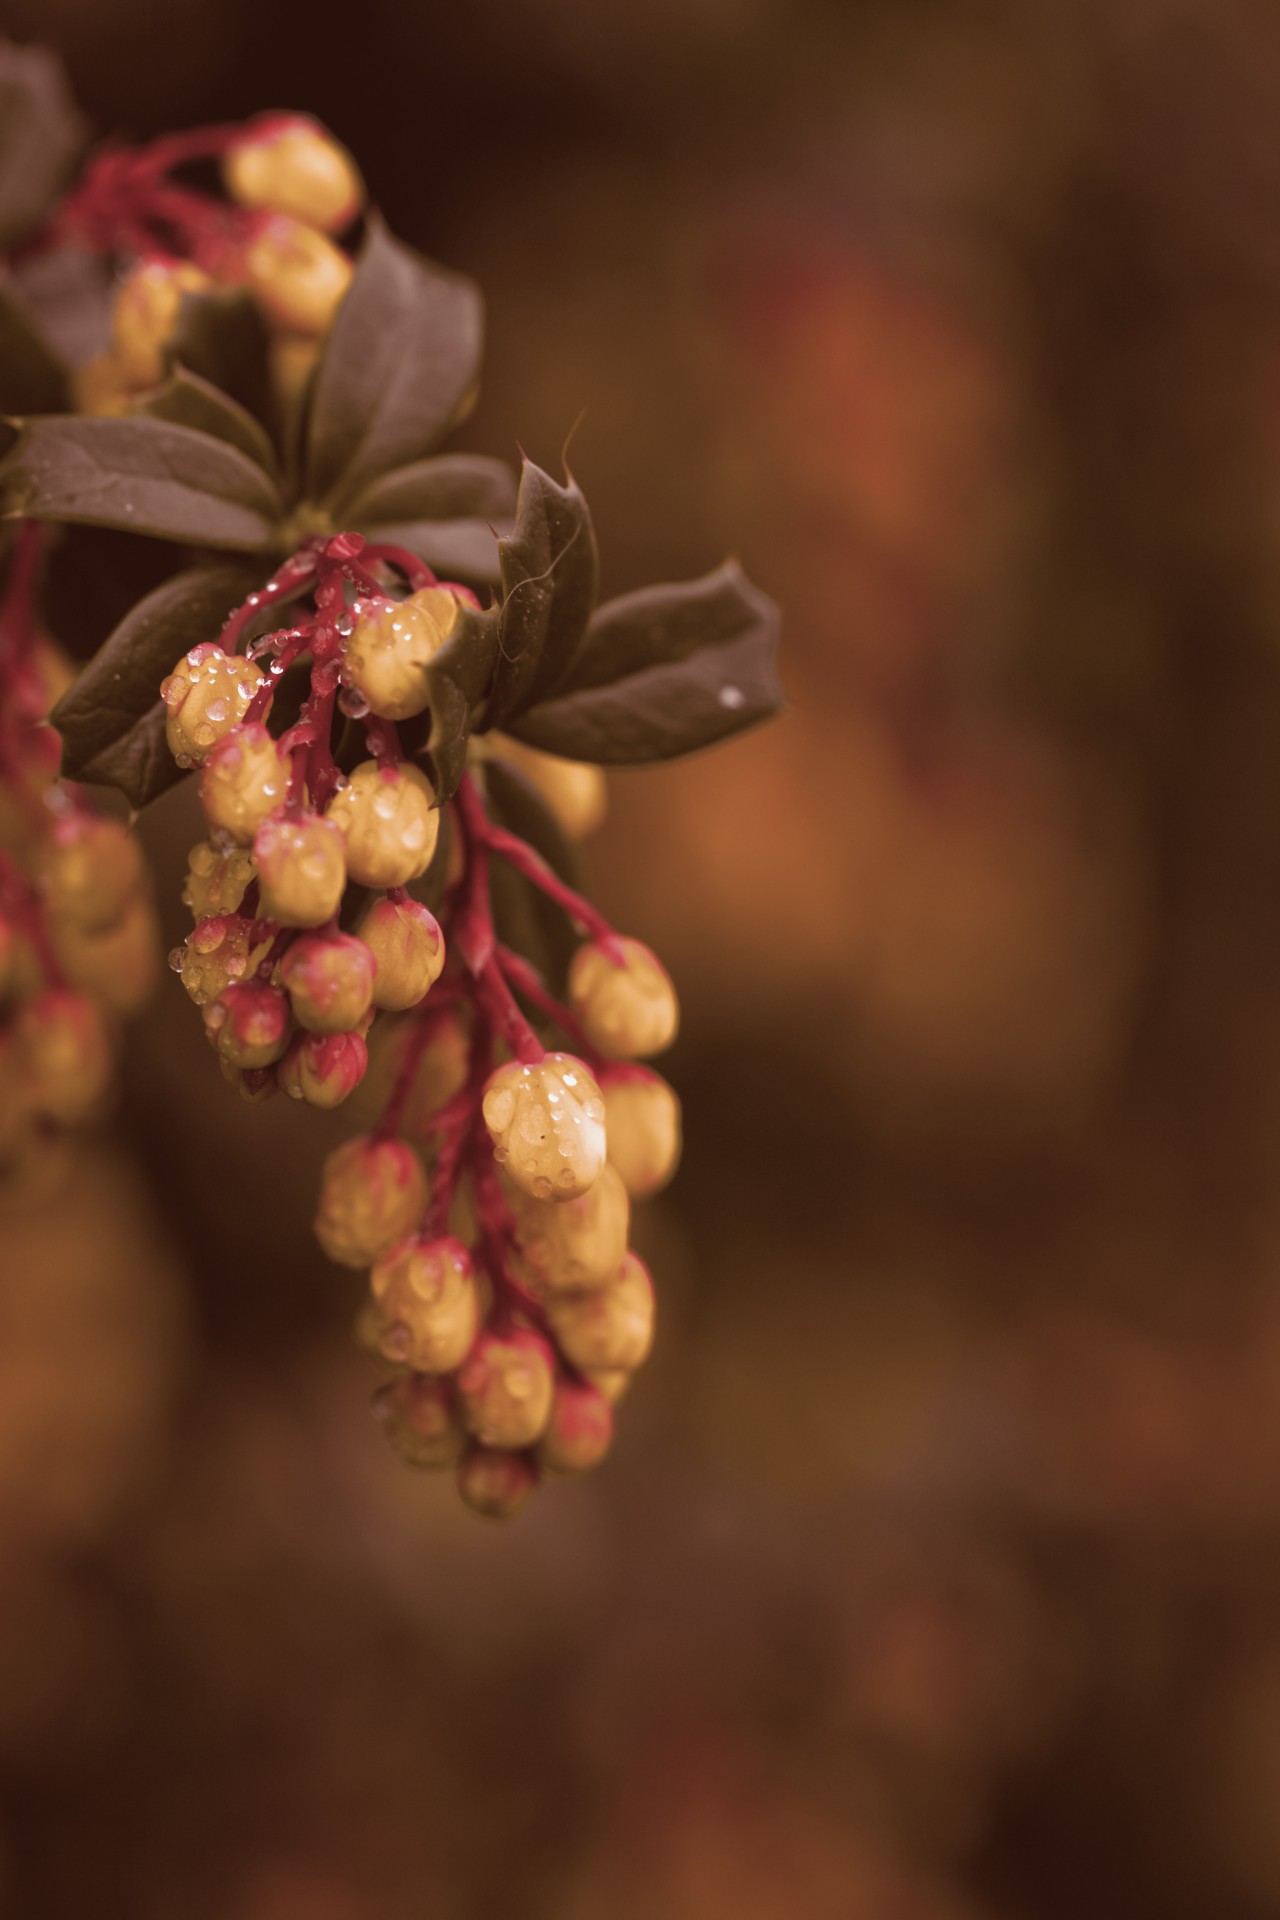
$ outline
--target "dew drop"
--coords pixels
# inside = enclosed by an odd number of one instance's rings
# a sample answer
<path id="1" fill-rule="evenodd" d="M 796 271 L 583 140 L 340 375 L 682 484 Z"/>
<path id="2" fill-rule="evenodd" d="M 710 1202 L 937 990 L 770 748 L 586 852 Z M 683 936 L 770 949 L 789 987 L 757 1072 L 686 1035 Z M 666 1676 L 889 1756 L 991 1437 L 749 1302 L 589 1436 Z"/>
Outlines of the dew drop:
<path id="1" fill-rule="evenodd" d="M 719 704 L 728 710 L 735 711 L 739 710 L 746 705 L 746 695 L 742 690 L 734 686 L 725 686 L 720 689 L 718 697 Z"/>
<path id="2" fill-rule="evenodd" d="M 174 971 L 180 974 L 184 968 L 187 956 L 187 949 L 182 945 L 171 950 L 168 956 L 168 965 Z"/>

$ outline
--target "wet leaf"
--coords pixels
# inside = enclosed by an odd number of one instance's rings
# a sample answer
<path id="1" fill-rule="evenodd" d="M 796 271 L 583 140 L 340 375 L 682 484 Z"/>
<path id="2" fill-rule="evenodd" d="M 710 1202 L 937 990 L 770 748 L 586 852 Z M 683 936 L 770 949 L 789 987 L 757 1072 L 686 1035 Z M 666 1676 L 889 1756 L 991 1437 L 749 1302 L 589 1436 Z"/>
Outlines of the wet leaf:
<path id="1" fill-rule="evenodd" d="M 587 502 L 571 478 L 562 486 L 528 460 L 522 470 L 514 531 L 500 543 L 501 603 L 500 663 L 484 723 L 500 728 L 551 694 L 569 673 L 586 634 L 597 589 L 599 561 Z"/>

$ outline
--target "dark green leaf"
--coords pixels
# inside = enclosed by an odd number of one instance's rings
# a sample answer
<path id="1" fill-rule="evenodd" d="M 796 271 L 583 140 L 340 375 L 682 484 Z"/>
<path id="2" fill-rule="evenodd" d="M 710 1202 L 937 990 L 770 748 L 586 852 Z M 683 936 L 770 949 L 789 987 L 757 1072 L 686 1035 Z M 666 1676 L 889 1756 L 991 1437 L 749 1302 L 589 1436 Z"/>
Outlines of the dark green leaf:
<path id="1" fill-rule="evenodd" d="M 344 514 L 344 523 L 367 533 L 370 540 L 403 546 L 430 566 L 440 580 L 479 586 L 494 586 L 499 578 L 499 538 L 484 520 L 427 521 L 366 527 L 355 517 Z"/>
<path id="2" fill-rule="evenodd" d="M 708 581 L 626 597 L 601 608 L 593 624 L 592 640 L 573 676 L 601 674 L 607 661 L 634 663 L 635 601 L 668 596 L 668 619 L 653 626 L 650 645 L 656 664 L 635 666 L 602 684 L 575 685 L 524 715 L 507 730 L 530 745 L 565 757 L 605 765 L 645 764 L 678 757 L 712 744 L 772 716 L 783 699 L 774 668 L 779 626 L 776 606 L 733 567 L 709 577 L 722 586 L 708 596 Z M 703 604 L 707 638 L 695 647 L 683 616 L 673 611 L 683 594 Z M 728 605 L 737 605 L 733 620 L 728 619 Z"/>
<path id="3" fill-rule="evenodd" d="M 0 413 L 57 412 L 69 405 L 69 384 L 66 370 L 45 343 L 24 301 L 8 276 L 0 280 Z"/>
<path id="4" fill-rule="evenodd" d="M 363 489 L 347 508 L 348 524 L 363 531 L 365 525 L 403 524 L 419 521 L 452 521 L 476 518 L 495 523 L 511 520 L 516 510 L 516 482 L 506 463 L 480 456 L 447 453 L 387 472 Z"/>
<path id="5" fill-rule="evenodd" d="M 111 337 L 111 313 L 116 286 L 108 260 L 79 246 L 68 244 L 43 249 L 20 260 L 12 272 L 23 301 L 47 345 L 68 367 L 82 367 L 109 348 Z"/>
<path id="6" fill-rule="evenodd" d="M 75 106 L 62 64 L 54 53 L 40 47 L 22 47 L 0 42 L 0 252 L 7 252 L 42 225 L 69 176 L 84 140 L 85 126 Z"/>
<path id="7" fill-rule="evenodd" d="M 257 421 L 272 422 L 276 414 L 269 354 L 269 338 L 259 305 L 245 290 L 220 288 L 201 294 L 186 294 L 169 347 L 170 361 L 202 379 L 231 398 Z"/>
<path id="8" fill-rule="evenodd" d="M 463 605 L 453 632 L 430 666 L 430 729 L 425 750 L 431 759 L 438 798 L 442 803 L 452 796 L 465 769 L 467 744 L 478 713 L 483 710 L 498 656 L 498 618 L 496 610 L 477 611 Z"/>
<path id="9" fill-rule="evenodd" d="M 258 464 L 224 441 L 184 426 L 139 415 L 120 418 L 38 417 L 26 422 L 17 446 L 0 465 L 0 488 L 7 512 L 33 518 L 104 525 L 210 547 L 252 551 L 270 548 L 277 542 L 281 505 L 277 489 Z"/>
<path id="10" fill-rule="evenodd" d="M 528 460 L 522 470 L 514 532 L 500 543 L 501 595 L 501 659 L 486 718 L 486 726 L 502 726 L 549 696 L 569 673 L 587 630 L 597 588 L 598 566 L 594 535 L 587 503 L 571 477 L 564 487 Z"/>
<path id="11" fill-rule="evenodd" d="M 238 449 L 264 469 L 275 481 L 278 477 L 274 450 L 264 428 L 241 406 L 213 384 L 179 366 L 166 382 L 143 402 L 139 410 L 151 416 L 211 435 Z"/>
<path id="12" fill-rule="evenodd" d="M 561 692 L 578 691 L 608 684 L 648 668 L 684 659 L 703 648 L 732 642 L 771 619 L 776 624 L 776 609 L 749 581 L 738 564 L 731 560 L 696 581 L 661 584 L 618 597 L 595 610 L 586 641 Z"/>
<path id="13" fill-rule="evenodd" d="M 262 582 L 263 571 L 238 562 L 190 570 L 164 583 L 129 611 L 50 716 L 64 739 L 63 772 L 69 778 L 114 785 L 133 805 L 140 808 L 182 776 L 165 742 L 160 684 L 188 648 L 217 637 L 228 615 Z"/>
<path id="14" fill-rule="evenodd" d="M 306 473 L 306 494 L 317 503 L 336 501 L 335 514 L 390 469 L 402 467 L 426 454 L 460 418 L 475 388 L 483 334 L 483 303 L 472 281 L 436 266 L 393 238 L 378 217 L 371 215 L 352 286 L 335 319 L 317 375 L 311 401 Z"/>

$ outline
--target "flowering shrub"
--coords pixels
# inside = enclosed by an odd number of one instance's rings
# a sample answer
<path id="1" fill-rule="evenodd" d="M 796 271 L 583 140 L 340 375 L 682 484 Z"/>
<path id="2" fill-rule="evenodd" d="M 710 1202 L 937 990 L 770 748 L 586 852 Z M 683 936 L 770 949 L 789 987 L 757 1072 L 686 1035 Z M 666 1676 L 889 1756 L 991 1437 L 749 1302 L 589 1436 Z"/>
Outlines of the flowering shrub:
<path id="1" fill-rule="evenodd" d="M 679 1021 L 675 988 L 656 955 L 611 927 L 581 892 L 576 842 L 601 818 L 604 766 L 662 761 L 723 739 L 775 711 L 776 611 L 735 567 L 597 605 L 597 557 L 589 509 L 573 478 L 438 449 L 474 400 L 483 325 L 478 290 L 395 240 L 365 203 L 356 164 L 321 126 L 301 115 L 278 115 L 92 154 L 75 182 L 0 230 L 12 268 L 0 288 L 0 334 L 13 428 L 0 479 L 9 536 L 2 646 L 4 789 L 18 848 L 0 869 L 18 1105 L 52 1124 L 81 1119 L 101 1096 L 110 1053 L 105 1015 L 133 1010 L 146 985 L 146 910 L 136 850 L 124 827 L 92 816 L 68 780 L 115 787 L 135 809 L 194 772 L 208 833 L 192 850 L 183 896 L 195 924 L 170 963 L 199 1012 L 221 1073 L 251 1102 L 279 1093 L 327 1109 L 358 1096 L 361 1129 L 325 1161 L 314 1228 L 330 1259 L 370 1274 L 360 1339 L 387 1375 L 374 1404 L 392 1444 L 411 1465 L 455 1467 L 463 1500 L 487 1516 L 514 1513 L 545 1472 L 582 1472 L 608 1451 L 615 1405 L 652 1344 L 654 1288 L 628 1243 L 630 1207 L 669 1180 L 680 1152 L 679 1102 L 645 1061 L 671 1044 Z M 171 541 L 189 559 L 126 614 L 54 707 L 63 776 L 42 794 L 57 748 L 33 698 L 36 549 L 59 522 Z M 47 62 L 9 49 L 3 77 L 31 110 L 21 125 L 57 187 L 76 137 Z M 42 328 L 41 292 L 57 257 L 73 258 L 107 345 L 70 367 Z"/>

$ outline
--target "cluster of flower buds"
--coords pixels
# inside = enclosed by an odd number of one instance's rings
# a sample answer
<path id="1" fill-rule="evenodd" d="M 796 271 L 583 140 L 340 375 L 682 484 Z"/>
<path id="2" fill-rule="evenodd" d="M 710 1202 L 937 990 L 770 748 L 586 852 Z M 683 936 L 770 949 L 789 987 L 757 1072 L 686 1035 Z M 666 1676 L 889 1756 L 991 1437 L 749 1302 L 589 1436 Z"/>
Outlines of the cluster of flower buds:
<path id="1" fill-rule="evenodd" d="M 20 529 L 9 557 L 0 620 L 0 1177 L 28 1176 L 64 1130 L 93 1117 L 105 1104 L 112 1080 L 117 1024 L 140 1010 L 156 983 L 158 934 L 140 849 L 124 823 L 97 815 L 77 788 L 57 778 L 61 743 L 44 718 L 72 673 L 36 625 L 33 610 L 39 531 L 29 523 Z"/>
<path id="2" fill-rule="evenodd" d="M 111 346 L 79 372 L 77 400 L 82 412 L 121 414 L 162 381 L 184 298 L 226 286 L 251 293 L 269 329 L 276 386 L 286 400 L 302 390 L 352 276 L 352 260 L 337 240 L 362 210 L 365 189 L 352 157 L 319 123 L 306 116 L 273 112 L 239 127 L 209 129 L 160 139 L 143 150 L 113 149 L 97 157 L 56 218 L 54 236 L 133 258 L 115 295 Z M 227 198 L 216 197 L 174 178 L 175 170 L 209 157 L 219 159 Z"/>
<path id="3" fill-rule="evenodd" d="M 454 1467 L 463 1500 L 487 1516 L 515 1513 L 543 1473 L 577 1473 L 597 1464 L 611 1444 L 614 1405 L 652 1344 L 653 1292 L 647 1269 L 628 1246 L 631 1204 L 663 1186 L 680 1156 L 677 1096 L 642 1060 L 671 1044 L 679 1018 L 672 981 L 648 947 L 619 935 L 522 840 L 489 817 L 480 772 L 465 774 L 453 802 L 452 866 L 437 918 L 412 891 L 433 864 L 440 814 L 429 778 L 404 752 L 399 727 L 430 705 L 430 666 L 452 629 L 467 589 L 439 584 L 413 556 L 346 534 L 309 543 L 210 640 L 181 659 L 162 687 L 170 747 L 182 765 L 197 767 L 209 837 L 192 850 L 185 896 L 197 925 L 171 961 L 198 1005 L 224 1074 L 254 1100 L 278 1090 L 327 1108 L 351 1096 L 367 1129 L 328 1156 L 314 1226 L 332 1260 L 371 1273 L 361 1341 L 390 1374 L 374 1405 L 395 1448 L 412 1465 Z M 488 872 L 500 859 L 558 904 L 580 936 L 561 1005 L 531 963 L 496 939 Z M 497 740 L 486 750 L 520 761 L 566 827 L 587 830 L 601 814 L 601 775 Z M 297 722 L 276 737 L 267 724 L 281 674 L 306 664 L 311 688 Z M 363 730 L 366 756 L 342 772 L 333 752 L 340 717 L 344 741 Z M 290 624 L 250 640 L 264 616 L 287 604 Z M 547 1051 L 535 1023 L 573 1048 Z"/>

